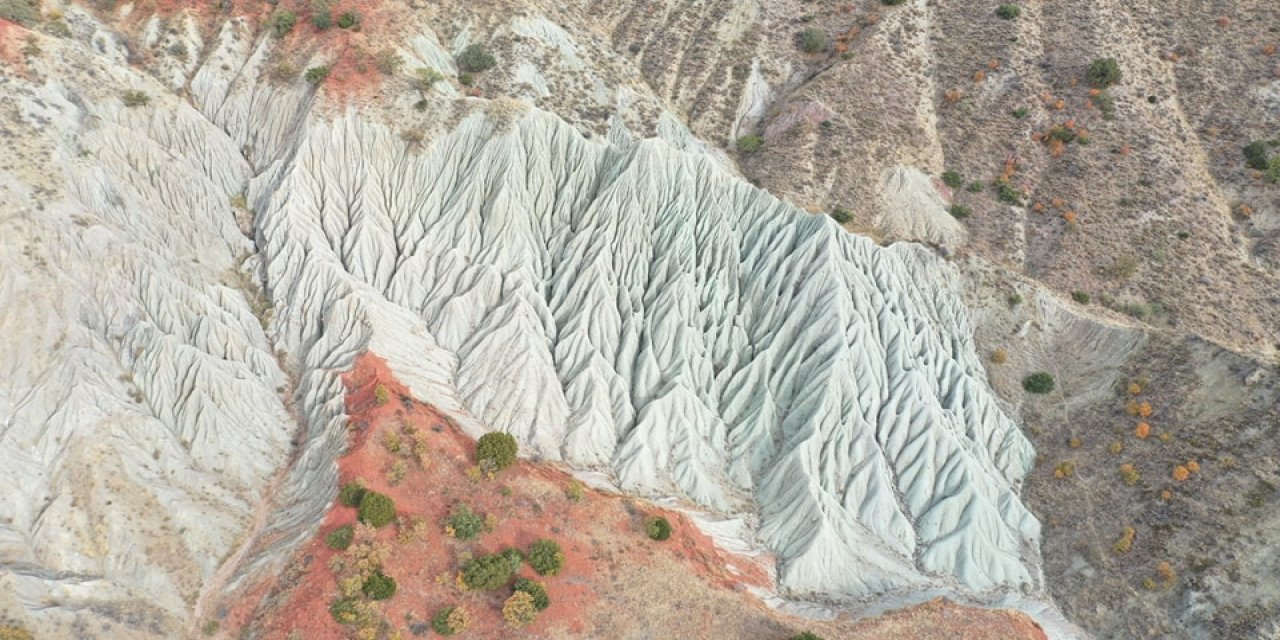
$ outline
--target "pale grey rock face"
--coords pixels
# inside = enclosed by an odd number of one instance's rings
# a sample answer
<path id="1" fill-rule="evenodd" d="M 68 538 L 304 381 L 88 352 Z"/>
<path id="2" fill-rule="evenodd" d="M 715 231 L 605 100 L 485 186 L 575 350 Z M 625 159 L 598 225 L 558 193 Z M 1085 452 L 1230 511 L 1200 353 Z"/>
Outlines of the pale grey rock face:
<path id="1" fill-rule="evenodd" d="M 72 624 L 124 609 L 150 612 L 104 634 L 163 637 L 202 611 L 209 593 L 279 561 L 313 531 L 336 491 L 335 460 L 346 444 L 340 374 L 367 348 L 386 358 L 400 379 L 476 435 L 493 428 L 513 432 L 532 455 L 611 474 L 621 489 L 648 496 L 684 498 L 708 511 L 747 515 L 761 544 L 777 554 L 781 587 L 800 596 L 860 597 L 936 588 L 982 597 L 1039 588 L 1038 524 L 1017 498 L 1034 453 L 988 390 L 950 267 L 918 246 L 880 247 L 745 184 L 673 118 L 657 119 L 658 139 L 634 139 L 622 126 L 590 140 L 550 112 L 473 114 L 438 128 L 421 151 L 368 115 L 325 116 L 311 112 L 316 95 L 299 83 L 279 86 L 263 81 L 270 45 L 233 20 L 212 36 L 202 66 L 160 70 L 165 85 L 188 73 L 191 104 L 179 102 L 133 71 L 69 45 L 58 54 L 107 78 L 7 79 L 0 101 L 10 125 L 24 127 L 22 166 L 0 170 L 0 203 L 16 214 L 2 220 L 0 291 L 6 301 L 0 359 L 10 367 L 0 394 L 0 477 L 14 489 L 0 505 L 0 608 L 32 620 Z M 519 21 L 513 30 L 554 40 L 570 63 L 575 49 L 551 24 Z M 155 102 L 146 109 L 125 109 L 107 87 L 147 87 Z M 424 59 L 440 58 L 438 38 L 425 36 L 414 45 Z M 195 47 L 200 34 L 184 27 L 177 36 Z"/>

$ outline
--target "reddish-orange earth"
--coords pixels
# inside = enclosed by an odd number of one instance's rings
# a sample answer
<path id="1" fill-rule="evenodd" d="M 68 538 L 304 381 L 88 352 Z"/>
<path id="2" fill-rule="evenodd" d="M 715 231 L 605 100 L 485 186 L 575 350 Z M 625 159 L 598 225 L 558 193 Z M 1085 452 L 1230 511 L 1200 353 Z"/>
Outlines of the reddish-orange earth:
<path id="1" fill-rule="evenodd" d="M 745 591 L 748 585 L 769 587 L 768 573 L 757 563 L 765 560 L 739 557 L 721 550 L 683 515 L 627 496 L 587 489 L 576 496 L 572 476 L 550 464 L 521 461 L 490 479 L 474 474 L 474 443 L 445 416 L 410 397 L 377 356 L 365 354 L 345 378 L 350 426 L 350 451 L 338 461 L 341 483 L 362 479 L 370 489 L 392 496 L 402 522 L 418 516 L 429 524 L 426 536 L 410 542 L 397 541 L 396 523 L 380 529 L 377 537 L 393 547 L 383 571 L 399 584 L 395 595 L 380 605 L 391 630 L 408 639 L 443 606 L 459 605 L 469 610 L 471 625 L 459 638 L 612 638 L 649 637 L 782 639 L 807 629 L 827 638 L 1045 638 L 1039 627 L 1020 613 L 963 607 L 940 600 L 866 620 L 806 621 L 773 611 Z M 356 510 L 334 503 L 315 539 L 299 551 L 287 571 L 258 583 L 231 605 L 221 628 L 232 636 L 249 626 L 262 638 L 322 640 L 354 637 L 355 629 L 335 623 L 328 610 L 340 590 L 328 563 L 335 553 L 323 541 L 332 529 L 356 522 Z M 507 626 L 500 611 L 510 588 L 488 592 L 460 589 L 456 575 L 463 559 L 513 546 L 525 550 L 537 538 L 551 538 L 562 546 L 567 560 L 558 576 L 539 577 L 526 564 L 519 574 L 545 583 L 551 604 L 530 626 L 516 631 Z M 400 459 L 383 445 L 384 433 L 401 433 L 416 428 L 428 445 L 425 466 L 411 464 L 402 481 L 392 486 L 386 472 Z M 447 536 L 443 521 L 457 503 L 493 518 L 493 529 L 466 543 Z M 670 539 L 659 543 L 645 537 L 644 522 L 651 514 L 666 517 L 675 528 Z M 375 393 L 380 385 L 388 391 L 390 400 L 379 406 Z"/>

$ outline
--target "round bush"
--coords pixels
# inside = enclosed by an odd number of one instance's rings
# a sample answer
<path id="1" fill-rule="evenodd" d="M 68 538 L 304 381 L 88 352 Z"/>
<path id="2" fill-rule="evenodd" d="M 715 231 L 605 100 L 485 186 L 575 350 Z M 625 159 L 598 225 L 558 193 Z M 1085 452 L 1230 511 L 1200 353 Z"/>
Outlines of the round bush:
<path id="1" fill-rule="evenodd" d="M 1001 18 L 1007 20 L 1013 20 L 1019 17 L 1021 12 L 1020 7 L 1012 4 L 1001 4 L 996 11 L 996 15 Z"/>
<path id="2" fill-rule="evenodd" d="M 757 135 L 745 135 L 737 139 L 736 146 L 739 151 L 745 153 L 754 153 L 762 148 L 764 144 L 763 138 Z"/>
<path id="3" fill-rule="evenodd" d="M 1046 372 L 1037 372 L 1026 377 L 1023 381 L 1023 387 L 1028 393 L 1042 394 L 1046 394 L 1054 390 L 1055 386 L 1055 381 L 1052 375 Z"/>
<path id="4" fill-rule="evenodd" d="M 557 575 L 563 566 L 565 557 L 560 547 L 556 542 L 546 539 L 539 539 L 532 544 L 527 555 L 528 563 L 539 575 L 550 576 Z"/>
<path id="5" fill-rule="evenodd" d="M 526 593 L 530 595 L 533 599 L 533 603 L 537 611 L 542 611 L 548 608 L 550 603 L 549 598 L 544 585 L 538 582 L 524 578 L 520 578 L 515 583 L 513 587 L 514 591 Z"/>
<path id="6" fill-rule="evenodd" d="M 484 530 L 486 523 L 484 516 L 474 512 L 466 504 L 461 504 L 454 507 L 447 521 L 448 532 L 454 537 L 461 540 L 469 540 L 475 538 Z"/>
<path id="7" fill-rule="evenodd" d="M 360 501 L 359 516 L 360 521 L 377 528 L 384 526 L 396 518 L 394 501 L 388 496 L 368 490 Z"/>
<path id="8" fill-rule="evenodd" d="M 493 590 L 501 588 L 509 582 L 520 565 L 518 551 L 514 556 L 508 551 L 482 556 L 469 561 L 461 569 L 462 580 L 468 588 L 478 590 Z"/>
<path id="9" fill-rule="evenodd" d="M 1086 71 L 1086 77 L 1092 86 L 1099 88 L 1106 88 L 1119 82 L 1122 75 L 1116 59 L 1111 57 L 1095 59 Z"/>
<path id="10" fill-rule="evenodd" d="M 455 606 L 449 606 L 438 611 L 432 619 L 431 626 L 434 631 L 444 636 L 452 636 L 465 630 L 470 620 L 465 609 Z"/>
<path id="11" fill-rule="evenodd" d="M 363 594 L 373 600 L 384 600 L 389 598 L 395 594 L 397 586 L 394 579 L 378 571 L 377 571 L 364 580 L 362 587 Z"/>
<path id="12" fill-rule="evenodd" d="M 670 538 L 672 528 L 668 520 L 662 517 L 652 517 L 647 520 L 645 527 L 646 535 L 651 539 L 657 541 L 664 541 Z"/>
<path id="13" fill-rule="evenodd" d="M 350 525 L 345 525 L 330 532 L 326 537 L 326 545 L 332 549 L 342 551 L 348 548 L 353 540 L 354 534 L 354 528 Z"/>
<path id="14" fill-rule="evenodd" d="M 353 12 L 345 12 L 340 15 L 337 21 L 337 26 L 342 29 L 349 29 L 358 25 L 359 23 L 359 15 Z"/>
<path id="15" fill-rule="evenodd" d="M 342 486 L 338 495 L 340 503 L 348 507 L 358 507 L 366 492 L 366 488 L 359 483 L 353 482 Z"/>
<path id="16" fill-rule="evenodd" d="M 798 36 L 798 44 L 802 51 L 812 54 L 821 52 L 827 50 L 829 46 L 828 36 L 824 31 L 814 28 L 810 28 L 801 32 Z"/>
<path id="17" fill-rule="evenodd" d="M 494 67 L 497 63 L 496 59 L 487 49 L 483 44 L 473 44 L 466 47 L 459 55 L 457 60 L 460 68 L 464 71 L 473 73 L 485 71 Z"/>
<path id="18" fill-rule="evenodd" d="M 495 470 L 502 470 L 514 464 L 518 448 L 515 438 L 508 433 L 500 432 L 491 432 L 483 435 L 477 442 L 476 455 L 479 463 L 492 465 Z"/>

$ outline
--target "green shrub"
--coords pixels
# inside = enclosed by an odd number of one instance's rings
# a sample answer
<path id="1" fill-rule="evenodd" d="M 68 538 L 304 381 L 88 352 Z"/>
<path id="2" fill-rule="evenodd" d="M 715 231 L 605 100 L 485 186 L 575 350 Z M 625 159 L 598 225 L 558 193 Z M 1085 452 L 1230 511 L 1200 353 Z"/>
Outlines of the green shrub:
<path id="1" fill-rule="evenodd" d="M 967 219 L 972 214 L 971 208 L 965 205 L 957 203 L 953 203 L 949 208 L 948 211 L 955 219 Z"/>
<path id="2" fill-rule="evenodd" d="M 509 549 L 502 552 L 477 557 L 465 563 L 461 570 L 462 581 L 468 588 L 478 590 L 494 590 L 504 587 L 511 579 L 520 566 L 519 552 L 513 549 Z"/>
<path id="3" fill-rule="evenodd" d="M 329 76 L 330 68 L 326 66 L 308 68 L 304 75 L 304 79 L 310 84 L 317 85 L 325 80 Z"/>
<path id="4" fill-rule="evenodd" d="M 848 209 L 841 207 L 835 207 L 829 214 L 835 221 L 841 224 L 845 224 L 852 220 L 852 214 Z"/>
<path id="5" fill-rule="evenodd" d="M 359 615 L 358 602 L 356 598 L 352 597 L 347 597 L 336 600 L 332 603 L 329 609 L 332 618 L 337 622 L 341 624 L 351 624 L 355 623 Z"/>
<path id="6" fill-rule="evenodd" d="M 351 482 L 342 486 L 338 495 L 339 502 L 344 506 L 354 508 L 359 506 L 363 497 L 367 491 L 363 484 L 356 482 Z"/>
<path id="7" fill-rule="evenodd" d="M 465 630 L 469 623 L 469 617 L 465 609 L 455 606 L 449 606 L 438 611 L 432 619 L 431 626 L 434 631 L 444 636 L 452 636 Z"/>
<path id="8" fill-rule="evenodd" d="M 1243 147 L 1243 153 L 1246 159 L 1246 163 L 1248 167 L 1261 171 L 1267 170 L 1269 166 L 1268 158 L 1267 145 L 1261 141 L 1255 141 Z"/>
<path id="9" fill-rule="evenodd" d="M 564 565 L 565 557 L 559 545 L 554 541 L 547 539 L 539 539 L 532 544 L 527 555 L 529 564 L 539 575 L 550 576 L 557 575 Z"/>
<path id="10" fill-rule="evenodd" d="M 651 539 L 657 541 L 664 541 L 670 538 L 672 532 L 672 528 L 668 520 L 663 517 L 651 517 L 646 521 L 645 530 L 647 536 Z"/>
<path id="11" fill-rule="evenodd" d="M 1023 388 L 1029 393 L 1042 394 L 1047 394 L 1054 390 L 1055 386 L 1055 381 L 1052 375 L 1046 372 L 1037 372 L 1025 377 L 1022 383 Z"/>
<path id="12" fill-rule="evenodd" d="M 823 640 L 821 637 L 811 632 L 806 631 L 791 637 L 787 640 Z"/>
<path id="13" fill-rule="evenodd" d="M 361 499 L 359 509 L 359 520 L 376 528 L 384 527 L 396 518 L 394 501 L 386 495 L 371 491 L 367 491 Z"/>
<path id="14" fill-rule="evenodd" d="M 1095 59 L 1086 71 L 1086 78 L 1093 87 L 1100 88 L 1107 88 L 1119 82 L 1122 75 L 1116 59 L 1112 57 Z"/>
<path id="15" fill-rule="evenodd" d="M 997 192 L 997 196 L 1000 201 L 1017 206 L 1022 206 L 1022 199 L 1024 194 L 1007 183 L 1001 183 L 998 187 Z"/>
<path id="16" fill-rule="evenodd" d="M 1048 133 L 1048 138 L 1052 140 L 1058 140 L 1064 143 L 1069 143 L 1076 140 L 1076 134 L 1069 129 L 1063 126 L 1055 126 L 1050 129 Z"/>
<path id="17" fill-rule="evenodd" d="M 150 104 L 150 98 L 148 94 L 139 90 L 127 90 L 122 95 L 122 100 L 125 106 L 130 108 L 144 106 Z"/>
<path id="18" fill-rule="evenodd" d="M 1277 156 L 1272 157 L 1269 163 L 1269 167 L 1265 175 L 1267 180 L 1273 183 L 1280 183 L 1280 154 L 1275 155 Z"/>
<path id="19" fill-rule="evenodd" d="M 395 580 L 379 571 L 375 571 L 373 574 L 366 578 L 362 586 L 362 591 L 364 595 L 372 600 L 384 600 L 390 598 L 395 594 L 397 586 Z"/>
<path id="20" fill-rule="evenodd" d="M 1091 301 L 1091 296 L 1088 292 L 1077 290 L 1070 293 L 1071 297 L 1076 303 L 1088 305 Z"/>
<path id="21" fill-rule="evenodd" d="M 517 443 L 514 437 L 504 432 L 490 432 L 481 436 L 477 443 L 476 451 L 477 461 L 483 466 L 489 466 L 495 471 L 505 469 L 515 463 L 518 449 Z"/>
<path id="22" fill-rule="evenodd" d="M 895 6 L 904 4 L 907 0 L 882 0 L 883 4 L 891 6 Z"/>
<path id="23" fill-rule="evenodd" d="M 414 74 L 410 81 L 413 88 L 421 92 L 425 92 L 429 90 L 438 82 L 444 79 L 443 75 L 433 69 L 422 67 L 415 69 Z"/>
<path id="24" fill-rule="evenodd" d="M 282 37 L 288 34 L 295 26 L 297 19 L 296 13 L 290 10 L 285 9 L 275 12 L 268 20 L 268 25 L 271 29 L 276 37 Z"/>
<path id="25" fill-rule="evenodd" d="M 39 20 L 39 0 L 0 0 L 0 18 L 26 26 L 30 26 Z"/>
<path id="26" fill-rule="evenodd" d="M 966 190 L 971 193 L 979 193 L 984 190 L 985 186 L 981 181 L 972 181 L 967 185 Z"/>
<path id="27" fill-rule="evenodd" d="M 332 13 L 326 8 L 320 8 L 313 11 L 311 18 L 311 23 L 316 29 L 321 31 L 329 29 L 332 25 Z"/>
<path id="28" fill-rule="evenodd" d="M 944 171 L 941 176 L 941 179 L 944 184 L 953 189 L 957 189 L 961 187 L 963 183 L 963 178 L 958 172 L 952 171 Z"/>
<path id="29" fill-rule="evenodd" d="M 548 608 L 550 603 L 549 597 L 543 584 L 526 578 L 519 578 L 515 583 L 513 587 L 514 591 L 527 593 L 532 596 L 534 605 L 537 611 L 542 611 Z"/>
<path id="30" fill-rule="evenodd" d="M 1104 120 L 1115 120 L 1115 99 L 1109 91 L 1102 91 L 1094 100 Z"/>
<path id="31" fill-rule="evenodd" d="M 996 11 L 996 15 L 1001 18 L 1007 20 L 1013 20 L 1018 18 L 1022 14 L 1019 6 L 1012 4 L 1001 4 Z"/>
<path id="32" fill-rule="evenodd" d="M 360 18 L 358 13 L 348 11 L 341 14 L 337 21 L 337 26 L 342 29 L 350 29 L 358 26 L 360 22 Z"/>
<path id="33" fill-rule="evenodd" d="M 764 146 L 764 141 L 762 137 L 753 134 L 739 137 L 736 141 L 736 146 L 739 152 L 750 154 L 758 151 Z"/>
<path id="34" fill-rule="evenodd" d="M 822 52 L 827 50 L 829 46 L 829 42 L 827 34 L 822 30 L 814 28 L 810 28 L 801 32 L 797 38 L 798 44 L 802 51 L 812 54 Z"/>
<path id="35" fill-rule="evenodd" d="M 345 550 L 349 547 L 354 537 L 354 528 L 350 525 L 345 525 L 330 532 L 326 537 L 326 544 L 329 548 L 340 551 Z"/>
<path id="36" fill-rule="evenodd" d="M 453 537 L 462 540 L 470 540 L 479 535 L 485 528 L 486 522 L 483 516 L 474 512 L 466 504 L 461 504 L 454 507 L 447 521 L 447 527 Z"/>
<path id="37" fill-rule="evenodd" d="M 1029 109 L 1026 107 L 1017 107 L 1011 114 L 1016 118 L 1021 119 L 1026 117 L 1029 113 Z"/>
<path id="38" fill-rule="evenodd" d="M 457 59 L 459 67 L 462 71 L 474 73 L 482 72 L 490 69 L 496 66 L 497 62 L 495 58 L 482 43 L 468 45 L 459 55 Z"/>

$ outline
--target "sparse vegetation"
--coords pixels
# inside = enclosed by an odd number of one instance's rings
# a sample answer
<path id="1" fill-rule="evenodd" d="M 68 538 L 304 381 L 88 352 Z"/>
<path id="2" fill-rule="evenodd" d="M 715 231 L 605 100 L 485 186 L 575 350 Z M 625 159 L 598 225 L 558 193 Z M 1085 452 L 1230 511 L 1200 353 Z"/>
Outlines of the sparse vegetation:
<path id="1" fill-rule="evenodd" d="M 486 521 L 484 516 L 475 512 L 468 506 L 464 504 L 459 504 L 453 508 L 446 522 L 446 535 L 462 540 L 468 540 L 473 539 L 486 529 Z"/>
<path id="2" fill-rule="evenodd" d="M 739 152 L 749 154 L 754 153 L 760 150 L 764 144 L 763 138 L 757 135 L 752 134 L 739 137 L 736 141 L 736 146 Z"/>
<path id="3" fill-rule="evenodd" d="M 354 537 L 354 528 L 350 525 L 345 525 L 330 532 L 326 537 L 326 544 L 329 548 L 340 551 L 346 550 L 352 542 Z"/>
<path id="4" fill-rule="evenodd" d="M 814 28 L 809 28 L 799 33 L 797 39 L 799 48 L 806 53 L 813 54 L 825 51 L 829 48 L 829 40 L 827 35 L 824 31 Z"/>
<path id="5" fill-rule="evenodd" d="M 504 432 L 491 432 L 485 434 L 477 441 L 476 454 L 478 464 L 490 471 L 495 472 L 508 468 L 516 461 L 518 446 L 514 437 Z"/>
<path id="6" fill-rule="evenodd" d="M 122 95 L 122 100 L 125 106 L 131 108 L 145 106 L 150 103 L 150 98 L 148 94 L 139 90 L 127 90 Z"/>
<path id="7" fill-rule="evenodd" d="M 376 571 L 364 580 L 362 587 L 362 591 L 364 595 L 372 600 L 384 600 L 390 598 L 395 594 L 397 587 L 395 580 L 379 571 Z"/>
<path id="8" fill-rule="evenodd" d="M 1053 376 L 1046 372 L 1037 372 L 1025 377 L 1022 383 L 1023 389 L 1030 393 L 1039 394 L 1046 394 L 1052 392 L 1055 387 L 1055 381 Z"/>
<path id="9" fill-rule="evenodd" d="M 971 193 L 980 193 L 985 189 L 985 185 L 980 181 L 972 181 L 967 185 L 966 190 Z"/>
<path id="10" fill-rule="evenodd" d="M 1126 463 L 1121 465 L 1119 469 L 1122 481 L 1128 486 L 1135 486 L 1138 482 L 1140 478 L 1140 474 L 1136 469 L 1134 465 L 1130 463 Z"/>
<path id="11" fill-rule="evenodd" d="M 483 44 L 478 43 L 467 46 L 458 56 L 457 61 L 460 69 L 465 72 L 476 73 L 482 72 L 493 68 L 497 63 L 496 59 Z"/>
<path id="12" fill-rule="evenodd" d="M 1013 20 L 1018 18 L 1021 13 L 1021 9 L 1017 5 L 1011 4 L 1001 4 L 996 11 L 996 15 L 1001 18 L 1007 20 Z"/>
<path id="13" fill-rule="evenodd" d="M 1003 182 L 998 185 L 997 193 L 997 197 L 999 201 L 1017 206 L 1022 206 L 1023 202 L 1024 194 L 1020 191 L 1016 189 L 1006 182 Z"/>
<path id="14" fill-rule="evenodd" d="M 663 541 L 668 540 L 672 532 L 672 528 L 668 520 L 663 517 L 657 516 L 649 518 L 646 522 L 645 527 L 646 535 L 651 539 L 657 541 Z"/>
<path id="15" fill-rule="evenodd" d="M 1101 91 L 1094 99 L 1096 105 L 1104 120 L 1115 120 L 1115 100 L 1113 95 L 1108 91 Z"/>
<path id="16" fill-rule="evenodd" d="M 1091 85 L 1100 89 L 1104 89 L 1113 85 L 1119 82 L 1122 76 L 1117 60 L 1112 57 L 1095 59 L 1086 71 L 1086 78 Z"/>
<path id="17" fill-rule="evenodd" d="M 580 502 L 585 496 L 585 484 L 576 479 L 571 479 L 566 489 L 566 495 L 568 499 L 574 502 Z"/>
<path id="18" fill-rule="evenodd" d="M 558 543 L 548 539 L 539 539 L 532 544 L 527 555 L 529 564 L 539 575 L 548 576 L 558 575 L 563 566 L 565 557 Z"/>
<path id="19" fill-rule="evenodd" d="M 536 581 L 524 578 L 519 578 L 514 584 L 513 589 L 517 592 L 523 592 L 530 595 L 534 606 L 537 611 L 542 611 L 546 609 L 550 606 L 550 601 L 544 585 Z"/>
<path id="20" fill-rule="evenodd" d="M 403 57 L 393 49 L 389 48 L 385 48 L 378 51 L 375 55 L 375 66 L 382 74 L 390 76 L 397 74 L 404 63 Z"/>
<path id="21" fill-rule="evenodd" d="M 414 89 L 424 93 L 428 91 L 438 82 L 442 81 L 445 77 L 440 73 L 433 69 L 420 67 L 415 70 L 410 82 Z"/>
<path id="22" fill-rule="evenodd" d="M 26 26 L 30 26 L 39 20 L 39 0 L 0 0 L 0 18 Z"/>
<path id="23" fill-rule="evenodd" d="M 375 404 L 378 406 L 386 405 L 390 400 L 390 391 L 385 385 L 379 384 L 375 386 L 374 392 Z"/>
<path id="24" fill-rule="evenodd" d="M 330 75 L 330 68 L 326 66 L 319 66 L 307 69 L 304 75 L 304 79 L 310 84 L 317 85 L 324 81 Z"/>
<path id="25" fill-rule="evenodd" d="M 431 628 L 437 633 L 444 636 L 453 636 L 465 630 L 469 623 L 469 616 L 464 608 L 456 606 L 448 606 L 437 612 L 433 617 L 431 623 Z"/>
<path id="26" fill-rule="evenodd" d="M 1123 554 L 1127 553 L 1131 550 L 1136 534 L 1136 530 L 1130 526 L 1125 526 L 1121 536 L 1113 544 L 1113 551 L 1119 554 Z"/>
<path id="27" fill-rule="evenodd" d="M 297 16 L 295 12 L 287 9 L 283 9 L 276 12 L 269 17 L 268 22 L 269 27 L 277 38 L 283 37 L 289 33 L 294 27 L 297 20 Z"/>
<path id="28" fill-rule="evenodd" d="M 380 528 L 393 521 L 396 517 L 394 501 L 386 495 L 371 491 L 366 491 L 359 502 L 359 520 L 376 528 Z"/>

